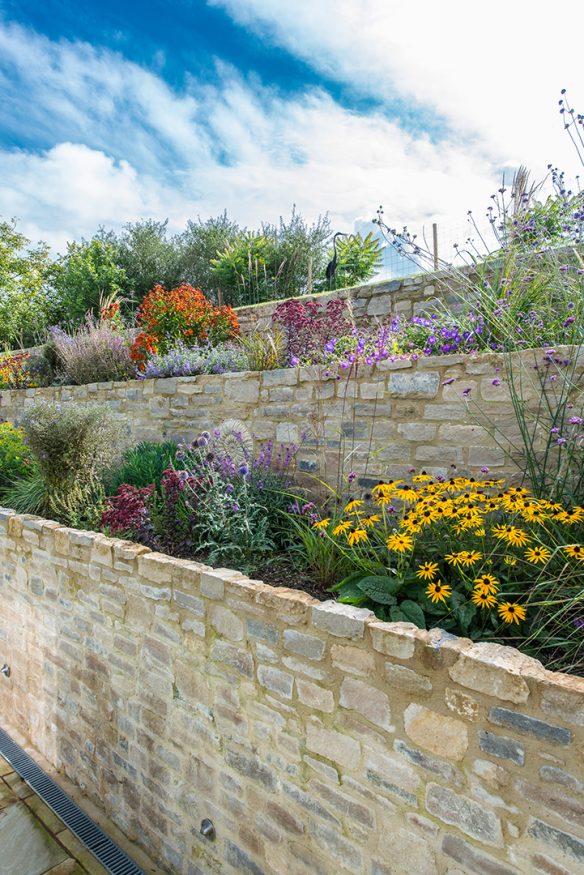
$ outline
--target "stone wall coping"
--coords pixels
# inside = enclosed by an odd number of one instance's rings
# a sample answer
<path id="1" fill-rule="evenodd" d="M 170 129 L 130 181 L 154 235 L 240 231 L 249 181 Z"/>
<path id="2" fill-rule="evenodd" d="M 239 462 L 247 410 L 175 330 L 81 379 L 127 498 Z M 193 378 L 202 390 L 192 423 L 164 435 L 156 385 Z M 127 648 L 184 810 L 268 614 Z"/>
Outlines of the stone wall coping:
<path id="1" fill-rule="evenodd" d="M 100 388 L 114 393 L 144 387 L 165 395 L 174 395 L 176 390 L 168 391 L 171 387 L 203 384 L 218 385 L 233 381 L 258 380 L 262 383 L 277 380 L 279 375 L 291 375 L 287 383 L 308 382 L 334 380 L 339 369 L 339 364 L 325 365 L 314 364 L 293 368 L 289 367 L 260 371 L 240 371 L 221 374 L 203 374 L 192 376 L 139 379 L 132 379 L 123 381 L 17 389 L 0 390 L 0 400 L 5 397 L 16 402 L 26 397 L 45 397 L 50 394 L 65 394 L 70 401 L 74 393 L 92 394 Z M 422 357 L 415 360 L 407 359 L 386 360 L 361 369 L 360 377 L 370 379 L 389 371 L 410 368 L 438 370 L 453 366 L 470 364 L 478 366 L 502 363 L 509 354 L 514 362 L 528 361 L 539 354 L 544 355 L 549 347 L 523 349 L 507 353 L 486 351 L 475 353 Z M 557 357 L 576 352 L 576 369 L 584 368 L 584 344 L 578 345 L 557 345 L 553 348 Z"/>
<path id="2" fill-rule="evenodd" d="M 54 537 L 62 544 L 75 545 L 75 557 L 78 562 L 104 562 L 104 551 L 137 564 L 138 575 L 146 579 L 148 584 L 137 587 L 145 599 L 175 601 L 175 589 L 183 594 L 186 587 L 190 588 L 189 594 L 220 601 L 245 602 L 270 607 L 283 622 L 312 626 L 318 632 L 339 639 L 358 639 L 378 653 L 406 662 L 415 654 L 431 670 L 446 670 L 454 682 L 479 692 L 518 704 L 524 703 L 532 693 L 567 699 L 565 720 L 580 725 L 584 711 L 584 678 L 548 670 L 537 660 L 510 646 L 489 642 L 475 642 L 454 636 L 440 629 L 422 630 L 407 622 L 382 622 L 369 610 L 342 604 L 333 600 L 321 602 L 303 591 L 269 585 L 231 569 L 215 569 L 196 561 L 171 557 L 130 541 L 108 537 L 101 533 L 77 530 L 38 516 L 18 514 L 11 509 L 0 507 L 0 530 L 19 538 L 26 532 Z"/>

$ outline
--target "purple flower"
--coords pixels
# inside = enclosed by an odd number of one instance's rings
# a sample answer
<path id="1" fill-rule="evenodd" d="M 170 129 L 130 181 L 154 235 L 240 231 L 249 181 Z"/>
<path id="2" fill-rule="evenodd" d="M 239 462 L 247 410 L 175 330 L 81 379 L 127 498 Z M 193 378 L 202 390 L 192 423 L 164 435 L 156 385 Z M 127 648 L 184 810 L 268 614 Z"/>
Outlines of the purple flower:
<path id="1" fill-rule="evenodd" d="M 472 391 L 472 387 L 468 387 L 464 389 L 462 393 L 463 397 L 468 398 L 470 395 Z"/>
<path id="2" fill-rule="evenodd" d="M 294 355 L 293 354 L 290 358 L 290 366 L 295 367 L 299 365 L 300 361 L 298 357 Z"/>
<path id="3" fill-rule="evenodd" d="M 235 513 L 239 512 L 240 508 L 239 504 L 237 502 L 233 502 L 231 505 L 231 510 Z"/>
<path id="4" fill-rule="evenodd" d="M 584 617 L 578 617 L 573 620 L 573 624 L 575 628 L 581 631 L 584 631 Z"/>
<path id="5" fill-rule="evenodd" d="M 492 381 L 492 385 L 494 386 L 498 386 L 501 385 L 501 380 L 498 378 L 494 378 Z"/>
<path id="6" fill-rule="evenodd" d="M 550 434 L 559 434 L 560 430 L 560 428 L 558 427 L 554 427 L 550 430 Z"/>
<path id="7" fill-rule="evenodd" d="M 578 425 L 582 424 L 584 420 L 580 417 L 578 416 L 574 416 L 569 419 L 569 424 L 574 425 Z"/>
<path id="8" fill-rule="evenodd" d="M 480 472 L 484 474 L 488 474 L 490 470 L 489 467 L 485 466 L 484 466 L 480 468 Z"/>
<path id="9" fill-rule="evenodd" d="M 241 464 L 238 469 L 238 474 L 243 477 L 246 477 L 249 473 L 249 467 L 245 464 Z"/>
<path id="10" fill-rule="evenodd" d="M 557 445 L 561 447 L 567 443 L 567 439 L 562 437 L 561 437 L 556 440 Z"/>
<path id="11" fill-rule="evenodd" d="M 347 477 L 347 480 L 348 484 L 351 484 L 356 480 L 357 476 L 356 472 L 352 471 L 350 471 Z"/>
<path id="12" fill-rule="evenodd" d="M 228 483 L 225 488 L 225 492 L 228 494 L 232 494 L 234 492 L 234 488 L 232 484 L 230 483 Z"/>
<path id="13" fill-rule="evenodd" d="M 559 266 L 559 271 L 563 272 L 567 272 L 569 269 L 568 265 L 566 264 Z"/>
<path id="14" fill-rule="evenodd" d="M 455 378 L 449 378 L 445 380 L 442 383 L 443 386 L 451 385 L 455 380 Z"/>

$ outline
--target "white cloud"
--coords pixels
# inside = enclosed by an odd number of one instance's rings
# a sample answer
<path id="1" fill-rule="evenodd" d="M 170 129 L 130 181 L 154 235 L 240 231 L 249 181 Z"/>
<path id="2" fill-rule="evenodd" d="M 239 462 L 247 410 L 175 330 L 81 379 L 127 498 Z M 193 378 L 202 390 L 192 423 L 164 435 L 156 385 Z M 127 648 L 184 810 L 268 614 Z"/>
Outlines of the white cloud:
<path id="1" fill-rule="evenodd" d="M 209 0 L 210 4 L 224 8 L 239 23 L 260 33 L 265 39 L 287 49 L 321 73 L 389 103 L 399 99 L 411 100 L 429 113 L 445 117 L 463 138 L 476 137 L 501 164 L 533 163 L 543 170 L 549 160 L 562 160 L 569 150 L 555 109 L 561 87 L 580 89 L 578 96 L 583 102 L 580 37 L 584 23 L 584 7 L 569 0 L 557 0 L 553 5 L 492 0 L 484 6 L 470 5 L 464 0 L 419 0 L 414 5 L 395 0 L 313 0 L 309 3 L 285 3 L 280 0 Z"/>
<path id="2" fill-rule="evenodd" d="M 335 226 L 348 231 L 357 220 L 370 218 L 381 201 L 389 221 L 398 225 L 458 221 L 461 228 L 467 208 L 486 206 L 501 165 L 527 159 L 522 148 L 532 137 L 517 138 L 521 125 L 514 124 L 509 135 L 500 129 L 508 104 L 479 84 L 477 101 L 489 123 L 468 102 L 472 85 L 462 62 L 474 52 L 466 43 L 462 53 L 454 54 L 455 33 L 447 32 L 437 12 L 421 27 L 422 14 L 406 27 L 405 11 L 392 2 L 389 16 L 384 2 L 341 0 L 333 6 L 326 0 L 290 6 L 271 0 L 217 0 L 247 25 L 270 33 L 272 38 L 336 78 L 357 82 L 363 92 L 381 93 L 387 101 L 410 94 L 447 115 L 453 128 L 442 140 L 406 132 L 383 111 L 359 114 L 348 111 L 321 90 L 286 98 L 218 63 L 218 85 L 187 80 L 183 92 L 173 91 L 158 75 L 126 60 L 119 54 L 82 43 L 54 42 L 16 27 L 0 27 L 0 64 L 12 72 L 3 85 L 7 120 L 16 128 L 37 131 L 40 138 L 58 144 L 41 151 L 0 151 L 0 214 L 19 216 L 29 237 L 46 239 L 61 250 L 66 240 L 91 235 L 100 224 L 117 227 L 141 217 L 169 218 L 172 229 L 180 230 L 188 217 L 212 215 L 224 210 L 249 227 L 288 213 L 293 202 L 309 220 L 328 210 Z M 563 137 L 553 104 L 546 116 Z M 524 55 L 515 31 L 514 53 Z M 474 53 L 478 59 L 482 50 L 476 38 Z M 437 39 L 427 38 L 434 25 Z M 366 23 L 356 27 L 362 12 Z"/>

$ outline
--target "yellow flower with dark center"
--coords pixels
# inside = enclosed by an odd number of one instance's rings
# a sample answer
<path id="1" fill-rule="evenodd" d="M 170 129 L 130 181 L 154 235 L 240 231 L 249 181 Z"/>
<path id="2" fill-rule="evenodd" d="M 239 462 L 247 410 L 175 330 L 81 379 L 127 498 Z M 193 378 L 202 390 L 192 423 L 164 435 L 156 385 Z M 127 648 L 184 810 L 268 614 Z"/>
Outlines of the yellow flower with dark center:
<path id="1" fill-rule="evenodd" d="M 333 530 L 333 535 L 338 536 L 346 533 L 352 526 L 352 522 L 348 520 L 344 520 L 339 523 Z"/>
<path id="2" fill-rule="evenodd" d="M 575 558 L 581 561 L 584 561 L 584 546 L 580 544 L 576 544 L 565 546 L 563 549 L 569 557 Z"/>
<path id="3" fill-rule="evenodd" d="M 379 522 L 381 518 L 379 514 L 374 514 L 369 516 L 361 518 L 361 524 L 367 528 L 374 527 L 375 523 Z"/>
<path id="4" fill-rule="evenodd" d="M 526 613 L 526 609 L 517 603 L 505 602 L 498 606 L 498 612 L 501 618 L 507 623 L 516 623 L 518 624 L 525 619 Z"/>
<path id="5" fill-rule="evenodd" d="M 474 530 L 474 532 L 475 536 L 480 537 L 484 537 L 486 533 L 486 532 L 485 528 L 481 525 L 482 526 L 477 526 Z"/>
<path id="6" fill-rule="evenodd" d="M 494 537 L 500 540 L 506 540 L 508 531 L 511 527 L 504 524 L 498 524 L 492 528 L 492 533 Z"/>
<path id="7" fill-rule="evenodd" d="M 532 503 L 526 504 L 521 513 L 522 518 L 527 522 L 543 522 L 549 519 L 549 515 L 541 505 L 533 501 Z"/>
<path id="8" fill-rule="evenodd" d="M 415 518 L 404 519 L 400 522 L 400 528 L 404 529 L 408 534 L 415 534 L 421 532 L 421 526 L 416 522 Z"/>
<path id="9" fill-rule="evenodd" d="M 326 518 L 321 520 L 314 523 L 312 527 L 312 528 L 317 529 L 323 529 L 327 528 L 330 522 L 330 518 Z"/>
<path id="10" fill-rule="evenodd" d="M 471 601 L 480 608 L 491 608 L 495 606 L 497 602 L 496 596 L 492 593 L 477 588 L 472 592 Z"/>
<path id="11" fill-rule="evenodd" d="M 391 495 L 379 492 L 375 495 L 374 500 L 375 504 L 382 506 L 386 505 L 391 503 L 392 499 Z"/>
<path id="12" fill-rule="evenodd" d="M 484 557 L 480 551 L 473 550 L 471 551 L 462 551 L 462 554 L 460 554 L 460 560 L 461 564 L 465 567 L 470 567 Z"/>
<path id="13" fill-rule="evenodd" d="M 416 576 L 423 579 L 433 580 L 436 576 L 438 572 L 439 567 L 437 563 L 433 562 L 425 562 L 418 566 L 418 569 L 416 573 Z"/>
<path id="14" fill-rule="evenodd" d="M 447 563 L 456 567 L 463 564 L 463 559 L 467 556 L 467 551 L 461 551 L 459 552 L 455 552 L 448 554 L 446 554 L 444 558 Z"/>
<path id="15" fill-rule="evenodd" d="M 570 524 L 576 523 L 582 521 L 584 518 L 584 507 L 576 506 L 565 512 L 566 517 L 566 521 Z"/>
<path id="16" fill-rule="evenodd" d="M 372 492 L 373 498 L 376 499 L 381 496 L 387 499 L 391 497 L 395 492 L 397 488 L 404 480 L 398 480 L 396 481 L 389 481 L 385 483 L 380 483 L 373 487 Z"/>
<path id="17" fill-rule="evenodd" d="M 432 481 L 432 476 L 423 472 L 419 475 L 412 476 L 412 482 L 417 483 L 426 483 Z"/>
<path id="18" fill-rule="evenodd" d="M 517 564 L 517 560 L 515 557 L 509 556 L 505 556 L 504 559 L 505 564 L 509 566 L 514 566 Z"/>
<path id="19" fill-rule="evenodd" d="M 368 537 L 367 532 L 363 529 L 356 529 L 348 534 L 348 542 L 350 546 L 358 543 L 367 541 Z"/>
<path id="20" fill-rule="evenodd" d="M 435 509 L 427 507 L 417 513 L 417 519 L 420 526 L 426 526 L 431 524 L 438 519 L 438 515 Z"/>
<path id="21" fill-rule="evenodd" d="M 506 534 L 505 540 L 512 546 L 522 547 L 526 545 L 531 539 L 529 535 L 524 531 L 516 527 L 510 526 Z"/>
<path id="22" fill-rule="evenodd" d="M 397 490 L 396 497 L 401 500 L 405 502 L 411 503 L 416 501 L 418 497 L 418 493 L 412 486 L 403 485 Z"/>
<path id="23" fill-rule="evenodd" d="M 410 536 L 398 533 L 395 533 L 389 537 L 386 542 L 389 550 L 402 553 L 410 549 L 413 545 L 413 540 Z"/>
<path id="24" fill-rule="evenodd" d="M 364 500 L 355 499 L 351 499 L 344 509 L 344 513 L 352 513 L 364 504 Z"/>
<path id="25" fill-rule="evenodd" d="M 444 584 L 439 581 L 434 581 L 429 584 L 425 591 L 428 598 L 434 603 L 442 602 L 445 603 L 446 599 L 451 595 L 452 591 L 451 586 Z"/>
<path id="26" fill-rule="evenodd" d="M 490 594 L 496 594 L 499 584 L 498 580 L 492 575 L 485 572 L 475 579 L 473 583 L 476 590 Z"/>
<path id="27" fill-rule="evenodd" d="M 528 562 L 535 564 L 544 564 L 551 558 L 551 553 L 549 549 L 543 546 L 538 546 L 527 549 L 524 554 L 524 555 Z"/>

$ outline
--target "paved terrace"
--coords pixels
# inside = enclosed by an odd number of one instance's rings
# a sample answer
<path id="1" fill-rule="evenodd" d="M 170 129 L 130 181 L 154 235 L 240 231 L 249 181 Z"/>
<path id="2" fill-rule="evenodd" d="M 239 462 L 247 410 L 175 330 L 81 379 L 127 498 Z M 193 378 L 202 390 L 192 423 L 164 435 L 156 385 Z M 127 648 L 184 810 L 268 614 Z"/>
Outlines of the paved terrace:
<path id="1" fill-rule="evenodd" d="M 0 755 L 0 875 L 108 875 L 107 871 L 53 812 L 19 776 L 7 761 Z M 114 841 L 149 875 L 164 875 L 163 871 L 152 864 L 139 849 L 129 841 L 98 811 L 79 795 L 69 782 L 58 776 L 36 752 L 26 745 L 10 727 L 4 728 L 26 751 L 99 826 Z"/>

